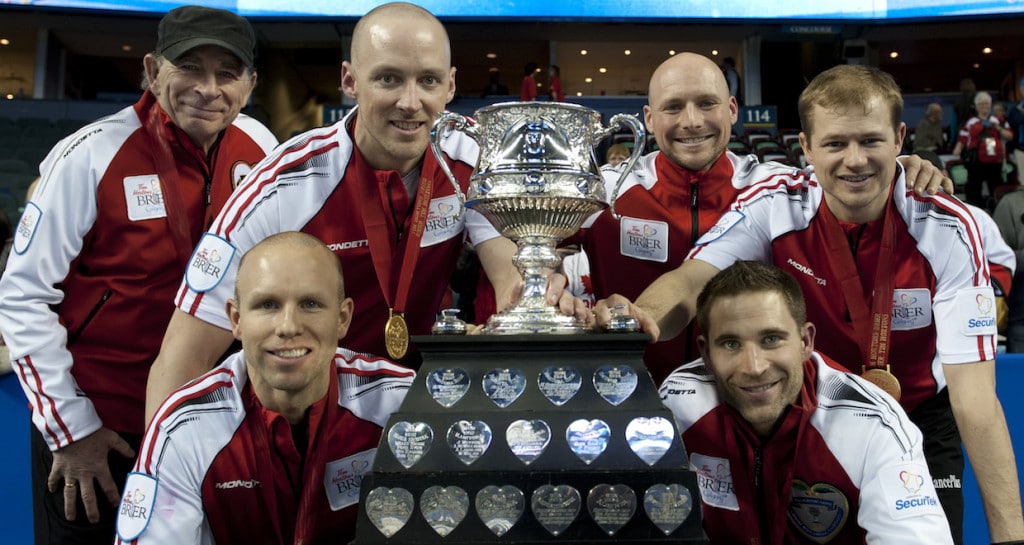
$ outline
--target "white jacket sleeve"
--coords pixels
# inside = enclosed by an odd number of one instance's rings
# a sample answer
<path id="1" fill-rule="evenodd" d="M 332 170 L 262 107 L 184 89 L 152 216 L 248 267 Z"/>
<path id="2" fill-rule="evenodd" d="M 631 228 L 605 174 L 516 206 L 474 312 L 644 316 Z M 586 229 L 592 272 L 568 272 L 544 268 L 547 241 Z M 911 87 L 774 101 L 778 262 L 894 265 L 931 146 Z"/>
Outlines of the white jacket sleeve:
<path id="1" fill-rule="evenodd" d="M 52 450 L 61 448 L 98 430 L 102 424 L 90 400 L 79 392 L 71 373 L 72 357 L 67 349 L 68 333 L 52 309 L 64 299 L 64 293 L 56 287 L 68 274 L 70 265 L 83 249 L 83 239 L 97 218 L 96 188 L 103 172 L 95 167 L 105 159 L 96 155 L 112 154 L 118 150 L 107 151 L 98 145 L 95 153 L 64 156 L 64 146 L 75 144 L 73 136 L 57 144 L 41 165 L 42 177 L 37 189 L 15 229 L 12 253 L 0 285 L 0 319 L 12 362 L 31 407 L 32 419 Z"/>

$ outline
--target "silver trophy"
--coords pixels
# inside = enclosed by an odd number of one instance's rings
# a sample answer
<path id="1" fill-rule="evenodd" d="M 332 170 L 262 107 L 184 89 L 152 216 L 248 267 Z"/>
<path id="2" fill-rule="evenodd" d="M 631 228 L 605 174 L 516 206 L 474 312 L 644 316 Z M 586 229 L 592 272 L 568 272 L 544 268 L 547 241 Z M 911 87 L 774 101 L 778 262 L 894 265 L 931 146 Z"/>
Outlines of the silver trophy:
<path id="1" fill-rule="evenodd" d="M 614 201 L 622 183 L 643 151 L 644 128 L 635 116 L 619 113 L 610 119 L 608 127 L 602 127 L 600 112 L 574 104 L 545 102 L 512 102 L 492 105 L 475 111 L 475 125 L 460 114 L 447 112 L 435 122 L 431 134 L 431 150 L 453 184 L 462 204 L 481 213 L 505 236 L 517 242 L 518 248 L 514 261 L 524 280 L 523 294 L 517 304 L 489 318 L 485 331 L 492 334 L 550 333 L 578 333 L 588 330 L 573 317 L 564 315 L 544 301 L 548 274 L 558 269 L 562 260 L 555 247 L 562 240 L 574 234 L 589 216 L 609 205 L 614 214 Z M 481 146 L 480 155 L 465 198 L 441 153 L 439 141 L 447 129 L 465 132 Z M 620 128 L 629 128 L 633 133 L 635 146 L 615 185 L 615 193 L 607 200 L 593 147 Z"/>

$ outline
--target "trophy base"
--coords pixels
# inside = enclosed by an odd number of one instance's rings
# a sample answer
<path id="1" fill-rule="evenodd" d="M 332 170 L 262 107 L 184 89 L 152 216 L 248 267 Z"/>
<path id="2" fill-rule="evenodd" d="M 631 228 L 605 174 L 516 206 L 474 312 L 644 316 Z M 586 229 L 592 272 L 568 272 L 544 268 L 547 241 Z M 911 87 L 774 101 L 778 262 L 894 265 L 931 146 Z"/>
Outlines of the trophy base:
<path id="1" fill-rule="evenodd" d="M 513 307 L 492 315 L 488 320 L 483 330 L 483 334 L 496 335 L 537 334 L 548 334 L 565 335 L 590 333 L 592 329 L 572 316 L 568 316 L 560 313 L 553 307 L 535 308 L 527 308 Z"/>

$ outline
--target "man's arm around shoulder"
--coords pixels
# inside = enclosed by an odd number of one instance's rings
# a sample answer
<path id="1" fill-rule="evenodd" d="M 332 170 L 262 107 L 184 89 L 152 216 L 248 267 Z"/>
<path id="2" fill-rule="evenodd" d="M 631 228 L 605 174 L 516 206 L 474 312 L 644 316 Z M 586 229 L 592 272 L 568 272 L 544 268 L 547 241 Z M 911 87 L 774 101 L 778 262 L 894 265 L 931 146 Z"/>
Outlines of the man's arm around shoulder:
<path id="1" fill-rule="evenodd" d="M 183 311 L 176 309 L 166 330 L 159 355 L 151 368 L 147 383 L 146 402 L 146 423 L 148 424 L 159 407 L 173 390 L 211 369 L 230 346 L 234 338 L 231 332 L 197 318 Z"/>

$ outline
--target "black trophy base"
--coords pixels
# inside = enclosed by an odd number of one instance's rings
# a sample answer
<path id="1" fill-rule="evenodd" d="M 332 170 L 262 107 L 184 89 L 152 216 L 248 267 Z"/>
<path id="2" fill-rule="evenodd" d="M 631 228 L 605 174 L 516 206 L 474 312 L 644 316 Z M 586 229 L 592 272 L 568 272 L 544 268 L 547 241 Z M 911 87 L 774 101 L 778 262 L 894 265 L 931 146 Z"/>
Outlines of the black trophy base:
<path id="1" fill-rule="evenodd" d="M 641 356 L 649 338 L 646 334 L 584 334 L 572 335 L 428 336 L 413 338 L 423 355 L 423 364 L 400 410 L 389 418 L 370 473 L 363 476 L 356 539 L 357 544 L 535 544 L 552 543 L 705 544 L 697 484 L 670 412 L 663 406 Z M 522 446 L 509 431 L 523 421 L 543 421 L 550 430 L 548 446 L 527 462 L 513 452 L 513 445 Z M 550 393 L 552 369 L 575 372 L 581 377 L 579 389 L 568 400 Z M 459 423 L 486 424 L 491 437 L 485 450 L 452 437 Z M 521 512 L 507 506 L 498 509 L 511 523 L 495 524 L 494 499 L 511 490 L 522 492 Z M 655 457 L 638 445 L 647 444 L 642 424 L 654 419 L 660 423 Z M 496 389 L 492 377 L 499 372 L 526 380 L 520 396 L 509 395 L 510 383 Z M 594 441 L 568 430 L 573 422 L 602 422 L 595 427 L 606 432 Z M 460 491 L 461 503 L 448 498 L 440 503 L 452 509 L 437 509 L 437 487 Z M 417 425 L 432 432 L 400 435 L 395 426 Z M 545 496 L 553 486 L 576 491 L 564 496 Z M 636 387 L 614 388 L 616 378 Z M 465 393 L 453 402 L 452 389 Z M 434 502 L 421 501 L 433 493 Z"/>

